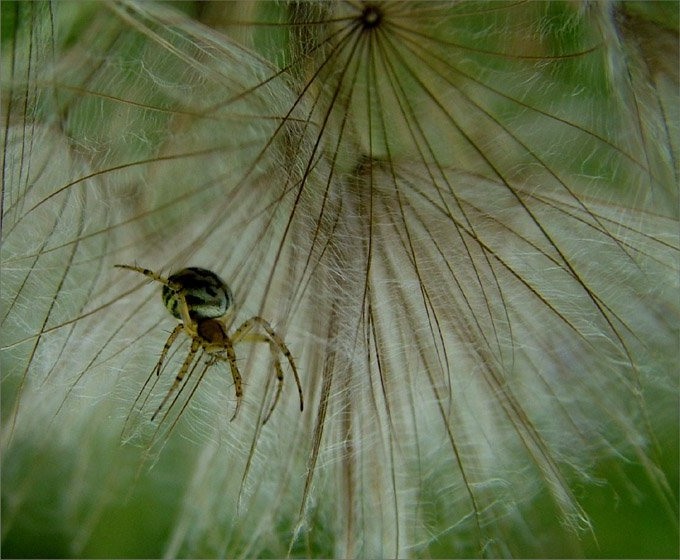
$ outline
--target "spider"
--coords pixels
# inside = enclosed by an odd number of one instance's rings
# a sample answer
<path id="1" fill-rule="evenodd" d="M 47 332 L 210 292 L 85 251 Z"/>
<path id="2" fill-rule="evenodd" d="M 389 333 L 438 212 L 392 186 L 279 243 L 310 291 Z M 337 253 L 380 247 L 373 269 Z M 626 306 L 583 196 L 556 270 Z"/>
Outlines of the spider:
<path id="1" fill-rule="evenodd" d="M 283 370 L 277 353 L 283 354 L 290 365 L 297 385 L 301 412 L 303 408 L 303 392 L 295 363 L 287 346 L 266 320 L 258 316 L 254 316 L 244 322 L 229 336 L 226 325 L 233 310 L 233 296 L 231 290 L 219 276 L 210 270 L 194 267 L 185 268 L 166 278 L 148 269 L 136 266 L 119 264 L 114 266 L 140 273 L 157 282 L 163 284 L 162 297 L 164 305 L 173 316 L 181 321 L 172 331 L 163 348 L 158 361 L 152 372 L 160 376 L 167 354 L 183 330 L 191 340 L 190 349 L 168 392 L 151 418 L 152 422 L 182 382 L 190 367 L 197 353 L 201 349 L 210 356 L 206 368 L 221 360 L 229 363 L 236 393 L 236 407 L 231 420 L 235 419 L 239 411 L 243 394 L 243 382 L 236 362 L 235 345 L 243 341 L 268 343 L 275 358 L 274 363 L 277 380 L 277 389 L 273 402 L 262 424 L 268 421 L 279 400 L 283 385 Z M 265 332 L 252 332 L 257 327 Z"/>

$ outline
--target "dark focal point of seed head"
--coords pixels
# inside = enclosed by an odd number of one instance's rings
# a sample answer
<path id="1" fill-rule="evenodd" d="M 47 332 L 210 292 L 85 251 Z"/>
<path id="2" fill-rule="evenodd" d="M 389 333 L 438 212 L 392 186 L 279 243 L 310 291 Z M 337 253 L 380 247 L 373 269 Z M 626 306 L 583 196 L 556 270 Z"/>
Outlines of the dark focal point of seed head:
<path id="1" fill-rule="evenodd" d="M 366 5 L 362 11 L 360 18 L 362 24 L 364 29 L 367 30 L 373 29 L 379 26 L 382 20 L 383 15 L 381 10 L 378 6 L 372 5 Z"/>

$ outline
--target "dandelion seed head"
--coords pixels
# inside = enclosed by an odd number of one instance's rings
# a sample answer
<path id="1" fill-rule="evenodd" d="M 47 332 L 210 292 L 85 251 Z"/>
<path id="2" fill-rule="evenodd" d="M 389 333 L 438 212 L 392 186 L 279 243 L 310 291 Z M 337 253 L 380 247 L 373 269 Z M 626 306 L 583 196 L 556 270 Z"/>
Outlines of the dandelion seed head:
<path id="1" fill-rule="evenodd" d="M 628 6 L 545 3 L 206 3 L 193 15 L 165 6 L 130 2 L 104 5 L 18 4 L 12 7 L 18 24 L 3 53 L 4 162 L 2 248 L 3 545 L 21 551 L 16 539 L 49 521 L 66 544 L 50 556 L 491 556 L 592 554 L 604 533 L 593 502 L 614 495 L 633 510 L 620 481 L 638 468 L 640 492 L 671 520 L 675 510 L 666 443 L 677 437 L 677 427 L 678 221 L 673 118 L 675 71 L 653 46 L 674 44 L 667 29 Z M 261 427 L 275 389 L 269 352 L 245 347 L 236 356 L 244 381 L 244 406 L 238 422 L 229 422 L 234 384 L 225 366 L 204 377 L 159 454 L 144 448 L 145 425 L 121 443 L 121 426 L 176 321 L 163 306 L 160 286 L 121 277 L 112 265 L 136 261 L 168 275 L 189 265 L 213 269 L 233 290 L 235 324 L 255 314 L 270 318 L 299 366 L 306 407 L 301 415 L 293 384 L 285 383 L 276 419 Z M 188 337 L 167 360 L 176 372 L 188 350 Z"/>

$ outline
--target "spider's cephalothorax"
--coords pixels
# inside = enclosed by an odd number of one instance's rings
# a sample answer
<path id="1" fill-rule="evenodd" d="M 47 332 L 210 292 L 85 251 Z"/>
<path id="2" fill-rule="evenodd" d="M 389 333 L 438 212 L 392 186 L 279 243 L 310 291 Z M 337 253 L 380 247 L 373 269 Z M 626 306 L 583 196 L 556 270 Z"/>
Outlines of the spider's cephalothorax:
<path id="1" fill-rule="evenodd" d="M 272 404 L 262 423 L 266 423 L 279 400 L 283 383 L 283 370 L 278 355 L 283 354 L 291 367 L 298 389 L 301 411 L 303 407 L 303 394 L 295 362 L 285 343 L 266 320 L 258 316 L 252 317 L 244 322 L 229 336 L 224 317 L 231 313 L 233 302 L 232 292 L 222 279 L 212 271 L 196 267 L 185 268 L 166 278 L 146 268 L 128 265 L 114 265 L 118 267 L 135 271 L 163 284 L 162 297 L 165 306 L 173 316 L 181 321 L 171 333 L 151 374 L 160 375 L 168 352 L 182 331 L 191 338 L 191 347 L 170 389 L 150 419 L 154 420 L 173 394 L 182 383 L 187 373 L 191 374 L 196 369 L 191 367 L 199 351 L 208 355 L 207 368 L 219 361 L 228 361 L 234 383 L 237 403 L 232 420 L 237 416 L 243 393 L 242 379 L 236 361 L 234 346 L 240 342 L 260 342 L 268 344 L 272 353 L 277 381 L 277 390 Z"/>

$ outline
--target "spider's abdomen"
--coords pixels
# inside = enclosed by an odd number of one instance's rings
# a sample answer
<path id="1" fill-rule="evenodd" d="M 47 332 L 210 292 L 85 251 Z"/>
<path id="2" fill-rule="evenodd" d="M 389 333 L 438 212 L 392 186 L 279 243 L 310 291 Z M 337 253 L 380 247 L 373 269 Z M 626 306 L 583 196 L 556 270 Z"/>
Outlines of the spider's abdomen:
<path id="1" fill-rule="evenodd" d="M 222 317 L 232 305 L 233 297 L 230 289 L 219 276 L 209 270 L 196 267 L 190 267 L 179 271 L 168 278 L 168 285 L 164 285 L 162 292 L 163 302 L 172 315 L 181 320 L 180 305 L 183 297 L 186 302 L 190 317 L 194 319 L 210 319 Z"/>

